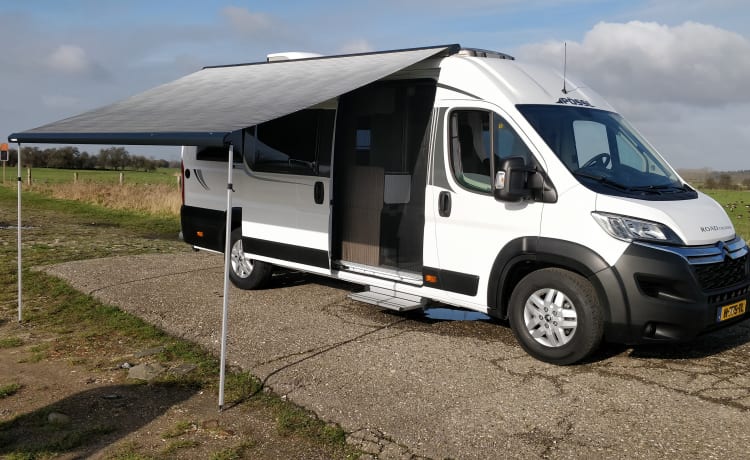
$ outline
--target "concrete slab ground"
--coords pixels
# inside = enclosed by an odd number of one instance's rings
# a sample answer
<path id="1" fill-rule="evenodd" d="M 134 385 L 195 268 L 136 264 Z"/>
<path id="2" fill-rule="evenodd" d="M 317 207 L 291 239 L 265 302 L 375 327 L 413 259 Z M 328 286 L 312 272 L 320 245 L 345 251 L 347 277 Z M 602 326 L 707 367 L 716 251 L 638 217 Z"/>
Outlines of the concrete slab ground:
<path id="1" fill-rule="evenodd" d="M 486 321 L 437 321 L 418 313 L 396 314 L 350 300 L 345 296 L 357 286 L 297 273 L 275 275 L 271 288 L 258 291 L 231 290 L 227 362 L 254 373 L 276 392 L 317 413 L 322 419 L 338 423 L 349 433 L 349 441 L 380 458 L 666 458 L 750 458 L 750 321 L 683 344 L 630 348 L 607 345 L 588 364 L 566 367 L 547 365 L 527 356 L 515 341 L 508 325 Z M 177 336 L 198 342 L 219 355 L 223 276 L 221 255 L 184 254 L 148 255 L 72 262 L 44 268 L 46 272 L 65 279 L 78 289 L 140 317 Z"/>

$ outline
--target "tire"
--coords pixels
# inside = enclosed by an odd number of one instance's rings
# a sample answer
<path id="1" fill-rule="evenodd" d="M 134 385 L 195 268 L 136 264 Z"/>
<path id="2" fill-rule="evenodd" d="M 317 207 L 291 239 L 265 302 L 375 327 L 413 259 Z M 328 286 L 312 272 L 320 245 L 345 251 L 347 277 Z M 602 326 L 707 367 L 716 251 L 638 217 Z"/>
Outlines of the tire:
<path id="1" fill-rule="evenodd" d="M 250 290 L 259 289 L 267 285 L 272 275 L 273 269 L 273 265 L 260 261 L 248 259 L 243 249 L 241 235 L 241 229 L 237 228 L 231 232 L 231 248 L 229 276 L 232 283 L 237 287 L 244 290 Z"/>
<path id="2" fill-rule="evenodd" d="M 567 365 L 575 363 L 587 357 L 599 347 L 603 334 L 603 313 L 594 289 L 590 282 L 578 274 L 558 268 L 546 268 L 530 273 L 520 281 L 513 291 L 508 306 L 509 322 L 517 340 L 527 353 L 542 361 L 559 365 Z"/>

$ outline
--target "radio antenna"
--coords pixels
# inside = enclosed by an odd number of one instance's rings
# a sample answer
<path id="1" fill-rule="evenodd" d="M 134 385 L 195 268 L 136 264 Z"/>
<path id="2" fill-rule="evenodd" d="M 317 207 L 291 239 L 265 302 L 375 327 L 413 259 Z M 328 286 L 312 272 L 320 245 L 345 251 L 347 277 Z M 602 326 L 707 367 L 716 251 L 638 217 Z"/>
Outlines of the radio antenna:
<path id="1" fill-rule="evenodd" d="M 564 59 L 563 80 L 563 86 L 562 90 L 563 94 L 567 94 L 568 92 L 566 88 L 566 80 L 567 60 L 567 42 L 564 42 Z"/>

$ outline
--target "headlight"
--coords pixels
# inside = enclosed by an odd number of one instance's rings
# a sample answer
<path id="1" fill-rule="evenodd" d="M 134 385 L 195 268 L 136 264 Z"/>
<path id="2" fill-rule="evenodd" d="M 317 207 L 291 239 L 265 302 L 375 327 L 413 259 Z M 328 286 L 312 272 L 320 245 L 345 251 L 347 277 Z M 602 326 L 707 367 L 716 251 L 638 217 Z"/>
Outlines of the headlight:
<path id="1" fill-rule="evenodd" d="M 683 244 L 680 238 L 668 227 L 659 223 L 620 215 L 596 212 L 592 212 L 592 215 L 600 226 L 610 235 L 615 238 L 630 242 L 634 240 L 652 241 L 656 241 L 673 244 Z"/>

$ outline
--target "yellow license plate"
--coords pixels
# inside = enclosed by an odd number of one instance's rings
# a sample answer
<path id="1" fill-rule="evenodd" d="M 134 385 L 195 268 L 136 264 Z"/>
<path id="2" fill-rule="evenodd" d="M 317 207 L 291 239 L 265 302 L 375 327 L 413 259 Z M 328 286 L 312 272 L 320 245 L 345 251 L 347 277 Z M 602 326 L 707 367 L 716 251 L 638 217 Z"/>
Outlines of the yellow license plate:
<path id="1" fill-rule="evenodd" d="M 721 307 L 717 312 L 717 322 L 724 321 L 741 315 L 745 313 L 746 311 L 747 304 L 746 300 L 741 300 L 741 301 L 728 305 Z"/>

